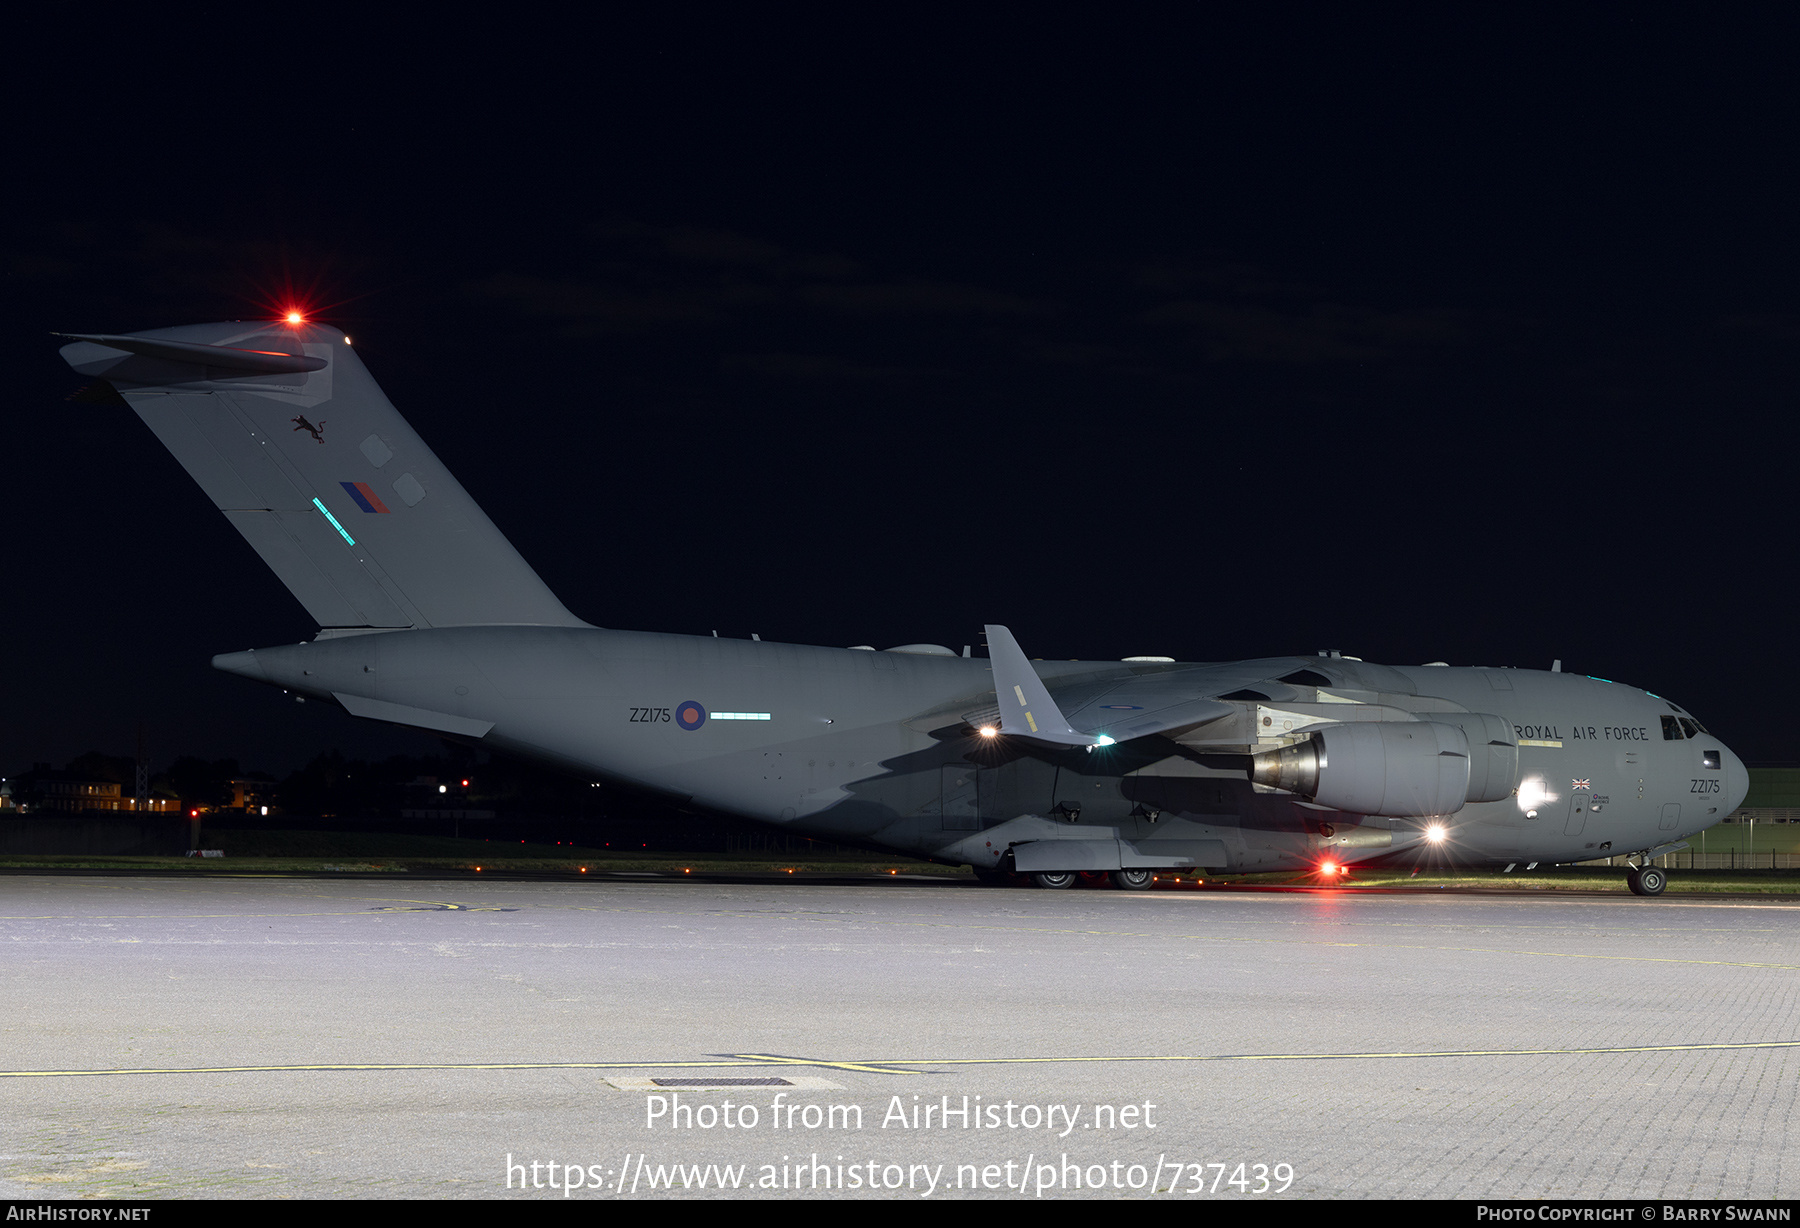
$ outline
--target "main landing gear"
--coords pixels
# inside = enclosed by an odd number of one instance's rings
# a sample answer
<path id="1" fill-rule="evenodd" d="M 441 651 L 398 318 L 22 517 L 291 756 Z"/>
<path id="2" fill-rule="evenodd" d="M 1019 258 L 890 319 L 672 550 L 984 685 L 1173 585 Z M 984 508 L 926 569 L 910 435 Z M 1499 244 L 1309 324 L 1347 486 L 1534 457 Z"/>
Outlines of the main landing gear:
<path id="1" fill-rule="evenodd" d="M 1117 889 L 1131 891 L 1149 890 L 1154 880 L 1153 870 L 1145 869 L 1124 869 L 1110 872 L 1037 872 L 1029 875 L 1032 886 L 1042 889 L 1059 890 L 1072 888 L 1084 879 L 1092 880 L 1095 885 L 1108 881 Z M 988 880 L 977 875 L 984 883 Z"/>
<path id="2" fill-rule="evenodd" d="M 1116 889 L 1128 891 L 1150 890 L 1155 880 L 1155 872 L 1150 869 L 1135 868 L 1112 871 L 1072 871 L 1019 873 L 1011 869 L 1012 860 L 1009 855 L 997 867 L 970 867 L 974 877 L 980 885 L 988 887 L 1027 886 L 1050 890 L 1065 890 L 1080 886 L 1101 886 L 1108 883 Z"/>
<path id="3" fill-rule="evenodd" d="M 1630 890 L 1638 896 L 1652 897 L 1661 895 L 1667 886 L 1667 876 L 1665 871 L 1653 865 L 1639 867 L 1630 867 L 1627 871 L 1627 880 Z"/>

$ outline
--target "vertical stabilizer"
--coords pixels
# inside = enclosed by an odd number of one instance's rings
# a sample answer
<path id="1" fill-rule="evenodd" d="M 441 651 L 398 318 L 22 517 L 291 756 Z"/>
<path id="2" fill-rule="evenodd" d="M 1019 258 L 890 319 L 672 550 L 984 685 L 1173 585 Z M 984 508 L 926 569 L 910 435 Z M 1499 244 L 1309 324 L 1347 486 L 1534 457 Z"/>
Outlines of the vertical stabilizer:
<path id="1" fill-rule="evenodd" d="M 492 624 L 586 626 L 571 615 L 384 396 L 340 331 L 319 325 L 240 322 L 170 328 L 128 335 L 84 335 L 60 351 L 74 369 L 113 385 L 324 629 L 394 628 Z"/>

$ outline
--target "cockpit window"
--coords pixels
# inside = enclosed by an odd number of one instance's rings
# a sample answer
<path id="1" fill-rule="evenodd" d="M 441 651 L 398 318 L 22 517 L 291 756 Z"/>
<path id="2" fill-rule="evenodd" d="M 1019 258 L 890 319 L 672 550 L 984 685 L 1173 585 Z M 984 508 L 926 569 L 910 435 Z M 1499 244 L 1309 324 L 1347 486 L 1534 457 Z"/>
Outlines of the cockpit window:
<path id="1" fill-rule="evenodd" d="M 1687 730 L 1687 736 L 1691 738 L 1697 736 L 1696 731 L 1700 734 L 1708 734 L 1706 728 L 1683 709 L 1671 701 L 1665 701 L 1671 712 L 1675 713 L 1679 718 L 1683 727 Z M 1670 719 L 1664 716 L 1665 723 Z"/>
<path id="2" fill-rule="evenodd" d="M 1665 714 L 1661 719 L 1664 740 L 1682 740 L 1684 736 L 1677 717 Z"/>

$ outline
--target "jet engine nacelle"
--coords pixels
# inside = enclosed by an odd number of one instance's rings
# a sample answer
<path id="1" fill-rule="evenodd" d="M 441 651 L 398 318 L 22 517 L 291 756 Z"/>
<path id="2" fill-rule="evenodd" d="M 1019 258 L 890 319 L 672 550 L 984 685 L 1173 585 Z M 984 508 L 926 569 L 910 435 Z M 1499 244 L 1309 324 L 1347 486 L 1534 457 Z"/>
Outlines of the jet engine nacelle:
<path id="1" fill-rule="evenodd" d="M 1512 794 L 1518 777 L 1518 750 L 1511 724 L 1496 715 L 1470 712 L 1432 712 L 1432 720 L 1458 727 L 1467 738 L 1470 754 L 1470 780 L 1465 800 L 1472 803 L 1501 801 Z"/>
<path id="2" fill-rule="evenodd" d="M 1433 721 L 1341 723 L 1315 732 L 1303 743 L 1253 756 L 1251 778 L 1257 783 L 1295 793 L 1328 807 L 1354 813 L 1395 817 L 1442 816 L 1460 811 L 1470 796 L 1470 744 L 1462 729 Z"/>

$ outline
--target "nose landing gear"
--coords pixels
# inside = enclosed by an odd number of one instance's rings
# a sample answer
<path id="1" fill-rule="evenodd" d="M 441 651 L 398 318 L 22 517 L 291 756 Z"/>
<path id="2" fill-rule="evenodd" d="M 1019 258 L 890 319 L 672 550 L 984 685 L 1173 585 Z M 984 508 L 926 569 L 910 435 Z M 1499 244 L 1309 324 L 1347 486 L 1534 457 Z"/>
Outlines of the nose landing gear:
<path id="1" fill-rule="evenodd" d="M 1627 875 L 1628 886 L 1635 895 L 1646 897 L 1660 896 L 1666 887 L 1667 876 L 1665 871 L 1653 865 L 1628 868 Z"/>

